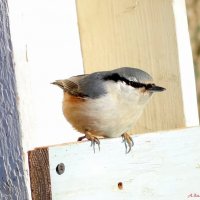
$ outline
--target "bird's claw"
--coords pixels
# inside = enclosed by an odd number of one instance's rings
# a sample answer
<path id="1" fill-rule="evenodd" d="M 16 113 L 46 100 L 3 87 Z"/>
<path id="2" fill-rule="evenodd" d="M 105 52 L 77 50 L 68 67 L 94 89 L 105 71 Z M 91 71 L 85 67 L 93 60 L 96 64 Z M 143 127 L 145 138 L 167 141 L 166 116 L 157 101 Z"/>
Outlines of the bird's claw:
<path id="1" fill-rule="evenodd" d="M 95 144 L 99 145 L 98 146 L 99 152 L 100 150 L 100 142 L 98 138 L 96 137 L 94 137 L 91 141 L 90 139 L 91 143 L 91 148 L 92 146 L 95 154 Z"/>
<path id="2" fill-rule="evenodd" d="M 131 149 L 134 145 L 133 139 L 132 138 L 129 134 L 125 133 L 122 135 L 122 138 L 125 145 L 126 151 L 126 153 L 128 153 L 132 150 Z"/>
<path id="3" fill-rule="evenodd" d="M 98 145 L 99 152 L 100 150 L 100 143 L 99 139 L 90 133 L 91 132 L 86 131 L 85 135 L 81 137 L 78 138 L 78 141 L 82 141 L 85 137 L 86 138 L 90 141 L 91 141 L 91 148 L 92 146 L 95 154 L 95 145 Z"/>

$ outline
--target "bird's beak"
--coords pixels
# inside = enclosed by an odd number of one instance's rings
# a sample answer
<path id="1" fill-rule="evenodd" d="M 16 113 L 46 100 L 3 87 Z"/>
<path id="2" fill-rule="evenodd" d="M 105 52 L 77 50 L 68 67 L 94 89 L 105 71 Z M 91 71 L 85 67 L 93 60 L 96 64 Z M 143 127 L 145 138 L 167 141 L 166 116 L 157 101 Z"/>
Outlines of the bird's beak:
<path id="1" fill-rule="evenodd" d="M 149 91 L 156 92 L 161 92 L 166 90 L 167 89 L 159 86 L 153 85 L 152 87 L 148 89 Z"/>

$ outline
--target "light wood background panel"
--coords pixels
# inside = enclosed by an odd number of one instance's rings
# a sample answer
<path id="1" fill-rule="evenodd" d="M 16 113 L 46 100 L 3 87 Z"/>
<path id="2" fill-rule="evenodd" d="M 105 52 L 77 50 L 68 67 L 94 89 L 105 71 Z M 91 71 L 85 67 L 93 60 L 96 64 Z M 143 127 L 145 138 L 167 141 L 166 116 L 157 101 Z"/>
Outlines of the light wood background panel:
<path id="1" fill-rule="evenodd" d="M 155 94 L 145 110 L 144 114 L 133 131 L 138 133 L 177 128 L 185 126 L 185 122 L 183 108 L 183 103 L 181 91 L 179 67 L 174 16 L 172 2 L 171 0 L 120 0 L 77 0 L 77 6 L 78 20 L 84 66 L 86 73 L 103 70 L 108 70 L 124 66 L 132 66 L 137 67 L 146 71 L 152 75 L 156 84 L 166 87 L 167 91 L 159 94 Z"/>

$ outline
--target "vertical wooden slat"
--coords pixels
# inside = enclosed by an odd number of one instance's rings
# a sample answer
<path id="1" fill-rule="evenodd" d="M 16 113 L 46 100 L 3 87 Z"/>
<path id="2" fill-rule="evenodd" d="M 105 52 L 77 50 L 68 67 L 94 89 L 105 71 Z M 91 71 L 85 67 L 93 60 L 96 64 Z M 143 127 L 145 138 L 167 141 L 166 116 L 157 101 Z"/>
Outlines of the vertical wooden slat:
<path id="1" fill-rule="evenodd" d="M 29 151 L 28 155 L 29 159 L 29 163 L 30 177 L 31 186 L 32 200 L 50 200 L 52 199 L 51 190 L 51 184 L 49 168 L 49 160 L 48 149 L 46 148 L 41 148 L 31 151 Z"/>
<path id="2" fill-rule="evenodd" d="M 133 131 L 138 133 L 177 128 L 186 126 L 183 108 L 183 101 L 181 87 L 178 55 L 174 15 L 172 1 L 168 0 L 123 0 L 125 1 L 117 0 L 77 0 L 77 10 L 79 23 L 79 27 L 85 72 L 88 73 L 100 70 L 108 70 L 123 66 L 131 66 L 140 68 L 150 73 L 157 84 L 166 87 L 167 91 L 161 94 L 156 94 L 148 105 L 142 117 Z"/>
<path id="3" fill-rule="evenodd" d="M 188 26 L 188 22 L 186 13 L 186 9 L 185 0 L 173 0 L 174 19 L 175 17 L 176 31 L 178 48 L 179 60 L 181 79 L 182 90 L 185 119 L 186 126 L 198 126 L 199 124 L 198 108 L 197 103 L 197 98 L 195 80 L 195 76 L 193 62 L 192 53 L 189 34 Z"/>

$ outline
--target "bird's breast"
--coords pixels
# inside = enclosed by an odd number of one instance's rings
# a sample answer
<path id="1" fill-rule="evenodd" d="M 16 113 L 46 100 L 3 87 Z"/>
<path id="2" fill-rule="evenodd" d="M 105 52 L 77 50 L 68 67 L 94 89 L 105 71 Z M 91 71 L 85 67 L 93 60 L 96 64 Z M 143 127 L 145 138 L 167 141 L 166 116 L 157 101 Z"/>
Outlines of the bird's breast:
<path id="1" fill-rule="evenodd" d="M 83 99 L 72 96 L 67 93 L 64 94 L 63 107 L 63 113 L 66 118 L 78 131 L 83 133 L 87 130 L 91 131 L 93 134 L 101 136 L 110 137 L 118 137 L 132 128 L 140 116 L 143 110 L 144 104 L 140 104 L 140 95 L 135 91 L 131 91 L 136 93 L 128 94 L 127 92 L 125 96 L 123 92 L 121 92 L 119 86 L 114 85 L 119 89 L 114 88 L 110 88 L 110 91 L 106 94 L 98 98 L 94 99 L 89 98 Z"/>

